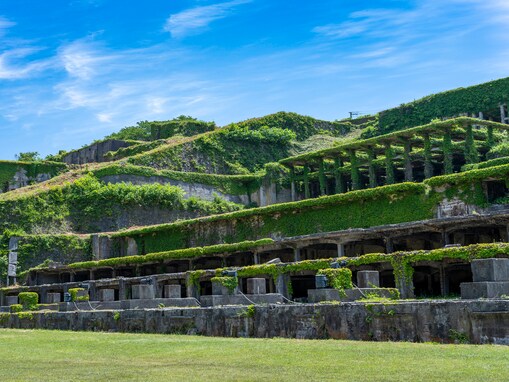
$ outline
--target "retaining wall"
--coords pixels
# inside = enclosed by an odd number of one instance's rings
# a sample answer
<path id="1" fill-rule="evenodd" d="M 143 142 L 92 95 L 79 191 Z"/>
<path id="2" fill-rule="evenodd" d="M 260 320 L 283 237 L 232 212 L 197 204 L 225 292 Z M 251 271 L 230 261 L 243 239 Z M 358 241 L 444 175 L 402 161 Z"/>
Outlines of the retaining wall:
<path id="1" fill-rule="evenodd" d="M 430 341 L 446 343 L 454 342 L 487 343 L 509 345 L 509 300 L 435 300 L 429 301 L 382 303 L 354 303 L 256 306 L 250 318 L 247 307 L 183 308 L 147 309 L 112 311 L 36 312 L 29 314 L 0 314 L 0 327 L 16 328 L 164 333 L 196 334 L 211 336 L 242 337 L 278 337 L 308 339 L 334 339 L 425 342 Z"/>

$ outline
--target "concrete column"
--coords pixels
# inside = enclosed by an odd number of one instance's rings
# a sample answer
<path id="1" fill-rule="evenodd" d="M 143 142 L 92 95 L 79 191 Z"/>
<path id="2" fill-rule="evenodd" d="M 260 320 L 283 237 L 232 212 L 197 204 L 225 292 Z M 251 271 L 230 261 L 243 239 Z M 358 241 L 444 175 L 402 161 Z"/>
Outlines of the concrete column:
<path id="1" fill-rule="evenodd" d="M 466 135 L 464 145 L 464 150 L 465 160 L 467 164 L 471 164 L 479 162 L 479 157 L 476 145 L 474 140 L 472 124 L 471 126 L 470 124 L 465 127 L 466 131 Z"/>
<path id="2" fill-rule="evenodd" d="M 358 190 L 361 188 L 360 179 L 360 174 L 358 166 L 358 158 L 357 158 L 355 150 L 348 150 L 348 153 L 350 158 L 351 168 L 351 172 L 352 190 Z"/>
<path id="3" fill-rule="evenodd" d="M 193 297 L 199 299 L 200 295 L 200 292 L 199 287 L 198 287 L 194 285 L 190 282 L 190 274 L 186 274 L 186 296 L 189 297 Z"/>
<path id="4" fill-rule="evenodd" d="M 294 248 L 294 261 L 296 262 L 301 261 L 301 249 L 299 248 Z"/>
<path id="5" fill-rule="evenodd" d="M 443 246 L 445 246 L 451 244 L 450 241 L 448 231 L 447 233 L 444 229 L 444 231 L 442 231 L 442 240 Z"/>
<path id="6" fill-rule="evenodd" d="M 386 160 L 385 158 L 386 176 L 386 182 L 385 180 L 386 185 L 394 184 L 395 180 L 394 165 L 394 157 L 392 148 L 390 142 L 384 142 Z"/>
<path id="7" fill-rule="evenodd" d="M 287 274 L 280 274 L 282 275 L 278 275 L 277 279 L 275 280 L 276 288 L 276 293 L 280 293 L 281 294 L 287 298 L 290 298 L 288 291 L 288 283 L 291 282 L 290 276 Z"/>
<path id="8" fill-rule="evenodd" d="M 326 178 L 324 164 L 324 160 L 321 158 L 320 157 L 319 164 L 319 181 L 320 195 L 326 195 L 326 182 L 327 184 Z"/>
<path id="9" fill-rule="evenodd" d="M 128 298 L 128 287 L 126 281 L 124 277 L 119 277 L 119 299 L 120 301 L 129 299 Z"/>
<path id="10" fill-rule="evenodd" d="M 505 111 L 506 104 L 500 104 L 500 109 L 501 123 L 507 123 L 506 118 L 506 109 Z"/>
<path id="11" fill-rule="evenodd" d="M 335 193 L 337 194 L 344 193 L 346 190 L 345 184 L 343 176 L 341 172 L 341 169 L 343 165 L 341 158 L 339 158 L 339 157 L 335 159 Z"/>
<path id="12" fill-rule="evenodd" d="M 296 191 L 295 182 L 292 178 L 291 183 L 291 201 L 296 201 Z"/>
<path id="13" fill-rule="evenodd" d="M 375 169 L 373 162 L 375 158 L 375 154 L 373 150 L 373 148 L 371 148 L 367 150 L 368 158 L 368 168 L 369 182 L 370 188 L 373 188 L 377 186 L 376 172 Z"/>
<path id="14" fill-rule="evenodd" d="M 404 146 L 404 157 L 405 177 L 405 181 L 410 182 L 414 181 L 413 180 L 413 171 L 411 157 L 411 143 L 409 139 L 405 141 Z"/>
<path id="15" fill-rule="evenodd" d="M 306 163 L 303 167 L 303 179 L 304 185 L 305 199 L 309 199 L 310 197 L 310 193 L 309 174 L 309 167 Z"/>
<path id="16" fill-rule="evenodd" d="M 444 164 L 443 162 L 444 170 L 444 174 L 451 174 L 453 171 L 453 166 L 452 145 L 451 130 L 447 127 L 444 132 L 443 139 L 443 146 Z"/>
<path id="17" fill-rule="evenodd" d="M 260 264 L 260 257 L 259 253 L 255 252 L 253 254 L 253 262 L 255 265 Z"/>
<path id="18" fill-rule="evenodd" d="M 393 242 L 392 238 L 388 237 L 384 238 L 384 239 L 386 247 L 386 253 L 389 253 L 387 254 L 394 252 Z"/>
<path id="19" fill-rule="evenodd" d="M 424 174 L 426 179 L 427 179 L 433 176 L 433 169 L 431 151 L 431 142 L 430 138 L 429 133 L 424 133 L 423 137 L 424 141 Z"/>
<path id="20" fill-rule="evenodd" d="M 337 243 L 337 254 L 338 258 L 345 257 L 345 244 L 343 243 Z"/>

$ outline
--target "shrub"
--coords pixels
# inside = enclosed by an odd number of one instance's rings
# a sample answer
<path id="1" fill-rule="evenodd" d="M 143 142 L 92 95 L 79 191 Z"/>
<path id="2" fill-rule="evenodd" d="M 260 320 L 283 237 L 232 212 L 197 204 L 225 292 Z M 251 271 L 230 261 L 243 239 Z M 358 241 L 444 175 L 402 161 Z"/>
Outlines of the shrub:
<path id="1" fill-rule="evenodd" d="M 20 304 L 14 304 L 10 306 L 10 312 L 13 313 L 17 313 L 22 311 L 23 310 L 23 306 Z"/>
<path id="2" fill-rule="evenodd" d="M 87 301 L 89 300 L 89 296 L 88 294 L 80 296 L 79 297 L 80 292 L 82 292 L 86 290 L 83 288 L 70 288 L 68 291 L 71 297 L 71 301 L 75 302 L 78 301 Z"/>
<path id="3" fill-rule="evenodd" d="M 37 310 L 37 306 L 39 298 L 38 294 L 35 292 L 20 292 L 18 296 L 21 306 L 22 304 L 23 310 Z"/>

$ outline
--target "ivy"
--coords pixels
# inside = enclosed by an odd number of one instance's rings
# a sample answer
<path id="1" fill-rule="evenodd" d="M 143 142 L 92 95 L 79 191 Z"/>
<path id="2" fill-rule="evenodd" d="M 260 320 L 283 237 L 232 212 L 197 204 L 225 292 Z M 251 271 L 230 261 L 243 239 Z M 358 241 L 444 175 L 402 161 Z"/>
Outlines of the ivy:
<path id="1" fill-rule="evenodd" d="M 337 269 L 331 268 L 324 269 L 320 269 L 317 273 L 317 275 L 325 275 L 327 278 L 328 285 L 333 288 L 339 291 L 341 295 L 344 295 L 344 290 L 353 288 L 352 279 L 352 273 L 350 269 L 346 268 L 341 268 Z"/>

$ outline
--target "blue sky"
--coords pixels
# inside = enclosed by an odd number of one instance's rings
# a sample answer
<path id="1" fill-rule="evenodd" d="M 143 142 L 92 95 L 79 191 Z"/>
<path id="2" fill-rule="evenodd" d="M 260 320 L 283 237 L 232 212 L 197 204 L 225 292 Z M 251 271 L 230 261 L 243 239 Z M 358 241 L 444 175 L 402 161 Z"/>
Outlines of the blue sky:
<path id="1" fill-rule="evenodd" d="M 0 159 L 13 159 L 15 154 L 23 151 L 37 151 L 44 155 L 78 147 L 140 120 L 165 120 L 183 114 L 214 121 L 220 125 L 284 110 L 331 120 L 347 117 L 349 111 L 374 112 L 436 92 L 509 76 L 509 2 L 505 0 L 422 0 L 408 1 L 318 0 L 314 1 L 240 0 L 213 1 L 197 0 L 151 0 L 142 2 L 131 0 L 0 0 Z"/>

